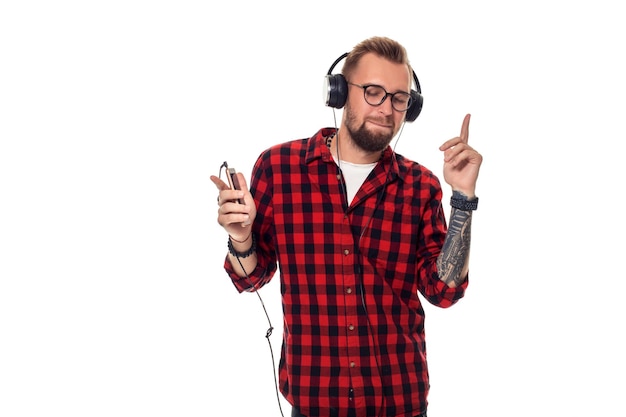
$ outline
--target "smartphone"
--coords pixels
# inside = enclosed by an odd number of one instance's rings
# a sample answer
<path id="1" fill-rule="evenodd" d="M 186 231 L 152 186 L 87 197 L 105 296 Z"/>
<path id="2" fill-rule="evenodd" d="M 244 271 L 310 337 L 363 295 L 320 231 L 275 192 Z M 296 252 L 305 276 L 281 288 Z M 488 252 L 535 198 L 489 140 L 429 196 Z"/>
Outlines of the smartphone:
<path id="1" fill-rule="evenodd" d="M 224 164 L 226 168 L 227 177 L 229 185 L 231 189 L 240 190 L 241 188 L 236 174 L 236 170 L 232 167 L 228 167 L 228 165 L 225 161 Z M 234 201 L 236 201 L 241 204 L 245 204 L 244 203 L 242 199 L 238 199 Z"/>

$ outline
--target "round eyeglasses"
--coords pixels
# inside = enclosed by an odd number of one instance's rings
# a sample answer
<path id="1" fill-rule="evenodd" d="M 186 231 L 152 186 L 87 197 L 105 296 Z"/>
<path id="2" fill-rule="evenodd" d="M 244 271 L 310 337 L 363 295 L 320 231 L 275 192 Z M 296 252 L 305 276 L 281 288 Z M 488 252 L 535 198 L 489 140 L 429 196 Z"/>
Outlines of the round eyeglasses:
<path id="1" fill-rule="evenodd" d="M 406 112 L 412 103 L 412 99 L 410 94 L 402 91 L 394 93 L 389 93 L 381 86 L 373 84 L 363 85 L 347 82 L 347 84 L 362 88 L 364 92 L 364 99 L 369 105 L 378 106 L 382 104 L 389 95 L 391 98 L 392 107 L 399 112 Z"/>

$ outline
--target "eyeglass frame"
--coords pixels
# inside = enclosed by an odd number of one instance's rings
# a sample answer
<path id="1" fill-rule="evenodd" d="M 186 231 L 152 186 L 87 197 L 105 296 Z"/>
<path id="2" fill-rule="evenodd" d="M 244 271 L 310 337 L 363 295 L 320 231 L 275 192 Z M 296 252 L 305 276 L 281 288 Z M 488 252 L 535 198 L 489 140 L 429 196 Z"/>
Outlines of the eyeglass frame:
<path id="1" fill-rule="evenodd" d="M 388 96 L 392 97 L 391 98 L 391 103 L 393 109 L 399 112 L 407 112 L 413 103 L 413 98 L 410 93 L 402 91 L 398 91 L 394 93 L 390 93 L 383 87 L 377 84 L 368 84 L 362 85 L 347 81 L 347 84 L 359 87 L 363 89 L 363 95 L 365 102 L 369 105 L 376 107 L 382 105 Z M 370 87 L 377 87 L 382 89 L 386 93 L 378 104 L 373 104 L 368 101 L 366 97 L 366 90 Z M 394 105 L 394 96 L 398 94 L 403 94 L 409 97 L 408 98 L 406 109 L 402 110 L 398 110 Z"/>

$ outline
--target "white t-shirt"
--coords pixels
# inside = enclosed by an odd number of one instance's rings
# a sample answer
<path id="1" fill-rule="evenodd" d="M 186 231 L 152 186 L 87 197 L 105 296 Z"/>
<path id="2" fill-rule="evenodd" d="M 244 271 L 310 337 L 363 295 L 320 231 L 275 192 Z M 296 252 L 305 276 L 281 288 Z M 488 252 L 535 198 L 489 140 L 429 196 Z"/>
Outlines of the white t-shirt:
<path id="1" fill-rule="evenodd" d="M 347 201 L 351 202 L 361 186 L 372 170 L 376 166 L 377 162 L 366 164 L 357 164 L 341 160 L 339 167 L 340 167 L 344 177 L 347 189 Z"/>

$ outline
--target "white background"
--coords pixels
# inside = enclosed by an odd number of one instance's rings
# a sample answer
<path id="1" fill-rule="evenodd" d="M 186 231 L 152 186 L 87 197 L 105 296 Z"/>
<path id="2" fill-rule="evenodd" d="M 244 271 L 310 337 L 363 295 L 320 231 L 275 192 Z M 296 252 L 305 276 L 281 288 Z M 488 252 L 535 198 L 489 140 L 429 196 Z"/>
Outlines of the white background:
<path id="1" fill-rule="evenodd" d="M 427 335 L 431 380 L 429 416 L 623 416 L 624 361 L 624 223 L 622 210 L 625 75 L 623 14 L 618 1 L 480 1 L 228 2 L 127 0 L 123 1 L 6 1 L 0 7 L 0 416 L 279 416 L 263 309 L 255 294 L 238 294 L 222 269 L 227 237 L 216 221 L 216 191 L 209 178 L 225 160 L 248 176 L 257 155 L 270 144 L 312 135 L 320 127 L 335 125 L 333 111 L 322 104 L 322 80 L 334 60 L 367 36 L 391 36 L 405 45 L 422 87 L 425 108 L 417 121 L 406 126 L 395 150 L 441 173 L 440 143 L 458 134 L 464 114 L 471 112 L 470 143 L 485 156 L 478 187 L 480 206 L 474 217 L 471 282 L 465 298 L 449 310 L 427 307 Z M 278 279 L 260 291 L 275 329 L 270 339 L 277 359 L 282 335 Z M 291 410 L 281 399 L 285 416 Z"/>

